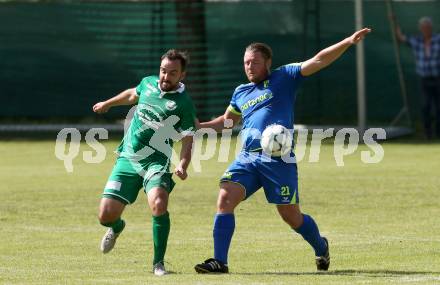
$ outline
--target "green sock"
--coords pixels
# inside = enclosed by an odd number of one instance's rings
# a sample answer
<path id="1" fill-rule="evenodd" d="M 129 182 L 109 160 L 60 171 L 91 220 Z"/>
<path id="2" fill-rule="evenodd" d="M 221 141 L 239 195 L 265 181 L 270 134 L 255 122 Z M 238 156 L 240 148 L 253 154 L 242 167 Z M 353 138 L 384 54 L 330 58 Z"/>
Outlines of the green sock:
<path id="1" fill-rule="evenodd" d="M 115 233 L 121 233 L 125 226 L 125 221 L 120 218 L 117 219 L 117 220 L 111 223 L 101 224 L 106 227 L 111 227 Z"/>
<path id="2" fill-rule="evenodd" d="M 160 216 L 152 216 L 153 226 L 153 230 L 154 252 L 154 256 L 153 265 L 159 262 L 163 262 L 166 250 L 168 237 L 170 230 L 170 222 L 169 213 L 167 212 Z"/>

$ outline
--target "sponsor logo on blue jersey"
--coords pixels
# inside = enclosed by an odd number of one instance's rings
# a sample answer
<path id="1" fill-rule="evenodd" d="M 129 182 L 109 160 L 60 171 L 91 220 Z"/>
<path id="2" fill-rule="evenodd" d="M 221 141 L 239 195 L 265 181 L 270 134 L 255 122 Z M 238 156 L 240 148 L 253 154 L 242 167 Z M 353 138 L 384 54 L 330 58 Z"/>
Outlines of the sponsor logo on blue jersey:
<path id="1" fill-rule="evenodd" d="M 245 104 L 243 104 L 240 108 L 242 112 L 258 103 L 263 102 L 272 98 L 273 96 L 272 92 L 268 91 L 270 92 L 265 92 L 265 93 L 261 95 L 256 98 L 248 100 Z"/>

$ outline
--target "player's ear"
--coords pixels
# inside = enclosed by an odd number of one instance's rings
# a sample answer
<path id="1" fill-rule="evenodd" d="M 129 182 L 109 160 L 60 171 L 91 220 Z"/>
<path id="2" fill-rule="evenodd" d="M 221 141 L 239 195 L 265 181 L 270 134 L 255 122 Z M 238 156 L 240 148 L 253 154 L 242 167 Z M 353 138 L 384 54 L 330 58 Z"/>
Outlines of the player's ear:
<path id="1" fill-rule="evenodd" d="M 181 81 L 185 78 L 186 74 L 186 71 L 183 71 L 181 74 L 179 82 L 180 81 Z"/>
<path id="2" fill-rule="evenodd" d="M 268 71 L 269 73 L 271 68 L 272 63 L 272 59 L 267 59 L 265 63 L 266 65 L 266 67 Z"/>

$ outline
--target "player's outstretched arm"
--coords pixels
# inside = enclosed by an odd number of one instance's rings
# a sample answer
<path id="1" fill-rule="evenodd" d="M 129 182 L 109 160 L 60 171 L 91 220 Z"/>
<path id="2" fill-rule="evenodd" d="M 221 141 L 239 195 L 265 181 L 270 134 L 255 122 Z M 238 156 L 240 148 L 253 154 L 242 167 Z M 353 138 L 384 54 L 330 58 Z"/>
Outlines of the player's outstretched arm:
<path id="1" fill-rule="evenodd" d="M 241 120 L 241 116 L 233 113 L 228 108 L 225 113 L 225 114 L 218 117 L 210 121 L 204 122 L 200 122 L 198 125 L 199 128 L 210 128 L 215 130 L 220 133 L 223 129 L 227 129 L 231 128 Z"/>
<path id="2" fill-rule="evenodd" d="M 99 114 L 106 113 L 111 107 L 123 105 L 132 105 L 137 103 L 139 98 L 136 92 L 136 88 L 132 88 L 126 90 L 115 96 L 105 101 L 96 103 L 93 107 L 93 111 Z"/>
<path id="3" fill-rule="evenodd" d="M 181 180 L 185 180 L 187 177 L 187 169 L 191 160 L 192 154 L 193 136 L 186 136 L 182 138 L 182 147 L 180 153 L 180 162 L 178 166 L 176 168 L 174 172 Z"/>
<path id="4" fill-rule="evenodd" d="M 301 74 L 304 76 L 308 76 L 313 74 L 324 68 L 332 63 L 342 55 L 351 45 L 356 44 L 364 38 L 367 34 L 371 32 L 371 29 L 365 28 L 356 32 L 350 36 L 335 44 L 322 50 L 312 58 L 304 62 L 301 66 Z"/>

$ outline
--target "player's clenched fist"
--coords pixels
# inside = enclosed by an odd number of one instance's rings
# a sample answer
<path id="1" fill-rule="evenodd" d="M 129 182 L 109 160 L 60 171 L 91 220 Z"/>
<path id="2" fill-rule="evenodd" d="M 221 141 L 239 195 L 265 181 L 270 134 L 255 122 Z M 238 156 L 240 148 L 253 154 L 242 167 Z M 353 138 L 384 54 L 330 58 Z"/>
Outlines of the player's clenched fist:
<path id="1" fill-rule="evenodd" d="M 179 177 L 181 180 L 185 180 L 187 177 L 188 176 L 186 171 L 183 167 L 179 166 L 177 168 L 176 166 L 175 172 L 174 170 L 175 175 Z"/>
<path id="2" fill-rule="evenodd" d="M 110 107 L 105 104 L 105 102 L 98 102 L 100 103 L 96 103 L 93 107 L 93 110 L 94 112 L 99 114 L 106 113 L 108 111 Z"/>

